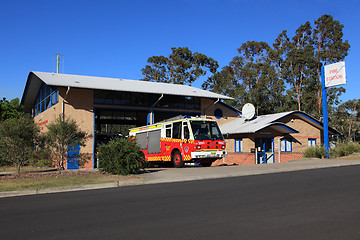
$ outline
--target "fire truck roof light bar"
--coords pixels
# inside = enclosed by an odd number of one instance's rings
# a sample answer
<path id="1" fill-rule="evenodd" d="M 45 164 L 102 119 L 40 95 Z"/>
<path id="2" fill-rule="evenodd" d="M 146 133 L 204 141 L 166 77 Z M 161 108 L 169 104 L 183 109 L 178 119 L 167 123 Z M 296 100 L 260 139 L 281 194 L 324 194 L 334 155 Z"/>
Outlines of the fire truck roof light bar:
<path id="1" fill-rule="evenodd" d="M 181 115 L 167 119 L 164 120 L 157 123 L 162 123 L 172 121 L 184 119 L 193 119 L 202 118 L 200 117 L 196 116 L 198 117 L 184 115 Z"/>

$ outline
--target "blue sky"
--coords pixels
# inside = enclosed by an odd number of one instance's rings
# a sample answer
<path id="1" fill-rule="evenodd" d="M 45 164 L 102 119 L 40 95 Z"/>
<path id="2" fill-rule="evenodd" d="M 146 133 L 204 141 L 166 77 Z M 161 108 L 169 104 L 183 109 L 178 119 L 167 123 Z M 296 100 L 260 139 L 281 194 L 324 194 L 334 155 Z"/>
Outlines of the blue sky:
<path id="1" fill-rule="evenodd" d="M 219 61 L 220 68 L 228 64 L 236 54 L 241 44 L 249 40 L 264 41 L 271 44 L 282 30 L 288 30 L 288 35 L 292 37 L 296 29 L 309 20 L 311 24 L 323 14 L 329 14 L 344 25 L 344 40 L 348 40 L 351 46 L 349 54 L 345 59 L 347 80 L 346 93 L 340 98 L 344 101 L 359 98 L 360 80 L 357 73 L 360 56 L 360 0 L 304 0 L 300 1 L 294 0 L 283 1 L 269 0 L 193 0 L 161 1 L 155 0 L 149 1 L 133 0 L 129 1 L 101 0 L 30 0 L 2 0 L 0 6 L 0 98 L 5 97 L 9 100 L 17 97 L 21 99 L 28 74 L 33 71 L 56 72 L 56 53 L 62 54 L 61 73 L 131 79 L 142 79 L 141 69 L 146 65 L 148 57 L 156 55 L 169 55 L 172 47 L 187 47 L 194 52 L 200 52 Z M 204 78 L 195 82 L 194 87 L 200 87 Z"/>

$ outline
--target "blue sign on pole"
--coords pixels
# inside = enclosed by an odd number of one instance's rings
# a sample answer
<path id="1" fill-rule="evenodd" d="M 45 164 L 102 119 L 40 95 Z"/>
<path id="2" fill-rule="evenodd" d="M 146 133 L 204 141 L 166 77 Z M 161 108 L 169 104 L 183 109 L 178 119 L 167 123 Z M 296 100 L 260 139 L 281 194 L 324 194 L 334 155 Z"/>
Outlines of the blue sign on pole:
<path id="1" fill-rule="evenodd" d="M 325 83 L 325 81 L 324 66 L 322 66 L 321 69 L 321 74 L 322 92 L 323 111 L 323 120 L 324 138 L 324 144 L 327 154 L 326 153 L 326 158 L 329 158 L 329 143 L 328 124 L 328 119 L 327 100 L 327 93 Z"/>

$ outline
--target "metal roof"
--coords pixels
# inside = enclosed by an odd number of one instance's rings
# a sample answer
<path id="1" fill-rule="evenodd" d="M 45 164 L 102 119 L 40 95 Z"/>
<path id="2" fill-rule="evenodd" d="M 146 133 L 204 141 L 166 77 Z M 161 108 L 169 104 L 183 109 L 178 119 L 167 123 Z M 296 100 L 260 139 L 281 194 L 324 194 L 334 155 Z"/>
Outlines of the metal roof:
<path id="1" fill-rule="evenodd" d="M 321 129 L 323 128 L 323 124 L 308 114 L 304 112 L 300 111 L 291 111 L 289 112 L 285 112 L 258 116 L 251 120 L 247 120 L 244 118 L 239 118 L 231 121 L 219 126 L 221 130 L 222 134 L 236 134 L 255 133 L 268 127 L 275 129 L 283 133 L 287 133 L 298 132 L 298 131 L 279 121 L 279 120 L 284 117 L 292 114 L 296 114 L 300 118 L 309 123 Z M 329 128 L 329 131 L 333 134 L 339 134 L 335 129 Z"/>
<path id="2" fill-rule="evenodd" d="M 230 100 L 234 98 L 186 85 L 153 82 L 145 81 L 102 77 L 65 74 L 43 72 L 31 71 L 29 74 L 21 102 L 24 105 L 25 111 L 31 109 L 31 106 L 36 97 L 41 86 L 41 81 L 51 86 L 67 87 L 104 90 L 129 92 L 148 93 L 156 94 L 175 95 L 219 99 Z"/>

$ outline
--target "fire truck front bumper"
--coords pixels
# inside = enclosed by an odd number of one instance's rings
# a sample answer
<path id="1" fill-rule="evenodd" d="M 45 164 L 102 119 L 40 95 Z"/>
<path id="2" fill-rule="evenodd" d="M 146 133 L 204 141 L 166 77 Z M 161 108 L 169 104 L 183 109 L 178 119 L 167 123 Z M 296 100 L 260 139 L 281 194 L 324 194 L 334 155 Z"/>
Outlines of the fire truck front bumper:
<path id="1" fill-rule="evenodd" d="M 223 150 L 221 151 L 199 151 L 191 152 L 191 158 L 193 159 L 210 158 L 221 158 L 226 157 L 227 153 L 227 151 L 223 151 Z"/>

